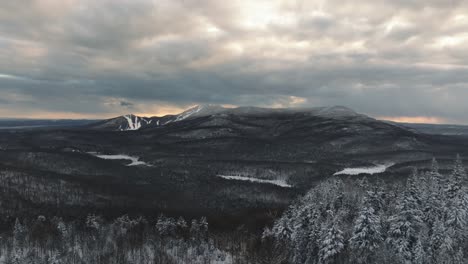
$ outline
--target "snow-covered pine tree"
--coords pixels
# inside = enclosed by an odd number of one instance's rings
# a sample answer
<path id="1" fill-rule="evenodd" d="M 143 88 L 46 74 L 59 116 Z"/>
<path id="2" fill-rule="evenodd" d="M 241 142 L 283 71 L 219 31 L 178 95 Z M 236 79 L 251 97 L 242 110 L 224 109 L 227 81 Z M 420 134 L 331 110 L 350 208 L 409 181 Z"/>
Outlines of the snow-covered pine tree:
<path id="1" fill-rule="evenodd" d="M 420 207 L 422 203 L 421 194 L 421 183 L 419 177 L 418 172 L 416 168 L 414 168 L 410 177 L 408 178 L 406 186 L 406 190 L 407 194 L 411 196 L 412 199 L 416 202 L 416 206 Z"/>
<path id="2" fill-rule="evenodd" d="M 188 229 L 188 225 L 186 221 L 183 217 L 180 216 L 177 221 L 176 224 L 177 234 L 180 236 L 185 235 Z"/>
<path id="3" fill-rule="evenodd" d="M 466 177 L 466 172 L 461 159 L 459 155 L 457 155 L 453 168 L 452 173 L 451 173 L 446 181 L 444 191 L 447 197 L 447 199 L 452 199 L 456 196 L 458 195 L 462 188 L 462 183 L 463 181 Z"/>
<path id="4" fill-rule="evenodd" d="M 434 263 L 447 264 L 452 264 L 457 252 L 458 252 L 458 248 L 456 246 L 456 242 L 454 241 L 454 237 L 455 233 L 453 229 L 449 227 L 445 228 L 444 232 L 442 234 L 442 240 L 440 245 L 435 255 L 436 258 Z"/>
<path id="5" fill-rule="evenodd" d="M 414 264 L 423 264 L 427 263 L 426 258 L 426 256 L 423 245 L 421 241 L 421 238 L 418 238 L 416 245 L 413 251 L 413 259 L 411 263 Z"/>
<path id="6" fill-rule="evenodd" d="M 307 256 L 310 231 L 310 227 L 312 227 L 311 219 L 312 215 L 311 209 L 309 204 L 302 203 L 296 211 L 298 212 L 294 216 L 293 224 L 294 224 L 291 236 L 292 248 L 293 253 L 292 256 L 292 263 L 305 263 Z"/>
<path id="7" fill-rule="evenodd" d="M 316 206 L 312 206 L 310 214 L 310 221 L 308 229 L 308 240 L 306 258 L 306 263 L 315 263 L 319 249 L 321 232 L 323 220 L 321 216 L 321 211 Z"/>
<path id="8" fill-rule="evenodd" d="M 431 163 L 431 168 L 429 172 L 429 175 L 431 182 L 432 187 L 436 189 L 433 190 L 438 192 L 440 188 L 442 188 L 444 183 L 444 179 L 442 175 L 441 175 L 439 171 L 439 167 L 438 162 L 434 156 Z"/>
<path id="9" fill-rule="evenodd" d="M 333 213 L 329 212 L 330 216 L 324 225 L 322 229 L 318 255 L 318 263 L 323 264 L 336 263 L 345 246 L 344 236 L 342 230 L 339 228 L 337 219 L 333 217 Z"/>
<path id="10" fill-rule="evenodd" d="M 380 214 L 382 209 L 384 209 L 385 199 L 387 195 L 386 194 L 384 190 L 385 183 L 382 181 L 378 179 L 376 184 L 372 186 L 371 190 L 366 193 L 369 204 L 371 205 L 374 210 L 376 214 Z"/>
<path id="11" fill-rule="evenodd" d="M 292 206 L 281 216 L 281 218 L 277 220 L 273 226 L 272 231 L 273 236 L 277 239 L 277 241 L 281 243 L 285 242 L 289 242 L 291 241 L 292 229 L 293 225 L 292 223 L 293 219 L 293 215 L 295 208 L 296 207 Z"/>
<path id="12" fill-rule="evenodd" d="M 430 173 L 429 171 L 427 175 L 429 184 L 427 192 L 427 199 L 425 203 L 424 214 L 424 221 L 431 226 L 433 226 L 436 219 L 443 217 L 443 209 L 445 205 L 445 199 L 443 191 L 443 176 L 439 172 L 439 167 L 436 159 L 433 157 Z"/>
<path id="13" fill-rule="evenodd" d="M 382 240 L 380 217 L 376 214 L 374 209 L 369 201 L 369 197 L 366 196 L 363 201 L 363 206 L 359 213 L 354 225 L 352 236 L 350 239 L 350 248 L 353 253 L 356 262 L 361 263 L 367 263 L 372 256 L 376 249 L 379 247 Z"/>
<path id="14" fill-rule="evenodd" d="M 459 194 L 450 200 L 446 209 L 446 225 L 453 228 L 457 233 L 464 234 L 467 228 L 467 215 L 468 217 L 467 210 L 466 198 L 463 193 L 459 193 Z"/>
<path id="15" fill-rule="evenodd" d="M 173 218 L 167 217 L 163 215 L 160 215 L 157 220 L 155 227 L 158 233 L 161 237 L 172 236 L 175 234 L 176 230 L 177 227 L 176 222 Z"/>
<path id="16" fill-rule="evenodd" d="M 415 198 L 411 191 L 407 190 L 399 199 L 397 207 L 397 212 L 388 219 L 390 226 L 389 224 L 388 236 L 386 240 L 394 250 L 398 257 L 400 259 L 404 262 L 411 262 L 413 258 L 414 249 L 416 245 L 422 223 L 422 212 L 419 207 Z M 412 181 L 410 178 L 407 182 L 407 187 L 409 190 Z"/>
<path id="17" fill-rule="evenodd" d="M 436 259 L 438 251 L 442 244 L 444 240 L 444 234 L 446 229 L 444 225 L 444 223 L 441 219 L 437 218 L 434 223 L 432 229 L 431 235 L 430 238 L 430 252 L 433 259 L 434 260 Z"/>
<path id="18" fill-rule="evenodd" d="M 15 223 L 13 229 L 13 247 L 16 248 L 20 248 L 22 247 L 24 243 L 25 231 L 25 227 L 23 226 L 18 218 L 16 218 Z"/>
<path id="19" fill-rule="evenodd" d="M 459 247 L 459 249 L 455 255 L 453 259 L 453 264 L 466 264 L 467 262 L 465 261 L 464 254 L 462 247 Z"/>

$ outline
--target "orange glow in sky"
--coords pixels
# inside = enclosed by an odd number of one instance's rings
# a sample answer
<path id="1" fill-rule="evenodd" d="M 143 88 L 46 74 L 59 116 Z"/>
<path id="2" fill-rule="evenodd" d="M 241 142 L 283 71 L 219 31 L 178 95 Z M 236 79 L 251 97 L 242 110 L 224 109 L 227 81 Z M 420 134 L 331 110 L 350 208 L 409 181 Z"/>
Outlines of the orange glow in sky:
<path id="1" fill-rule="evenodd" d="M 391 117 L 387 117 L 383 116 L 385 117 L 378 117 L 378 119 L 387 120 L 396 122 L 407 123 L 421 123 L 436 124 L 440 124 L 447 123 L 442 119 L 437 117 L 417 116 L 407 116 Z"/>

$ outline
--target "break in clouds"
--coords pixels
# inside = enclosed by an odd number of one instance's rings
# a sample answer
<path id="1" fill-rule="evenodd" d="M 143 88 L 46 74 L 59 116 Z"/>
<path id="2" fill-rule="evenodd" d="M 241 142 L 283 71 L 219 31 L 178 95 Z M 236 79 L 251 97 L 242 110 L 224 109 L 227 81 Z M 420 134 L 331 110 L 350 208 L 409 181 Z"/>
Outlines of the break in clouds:
<path id="1" fill-rule="evenodd" d="M 116 0 L 93 1 L 89 0 L 18 0 L 3 2 L 0 11 L 0 117 L 105 117 L 130 112 L 154 115 L 173 112 L 195 104 L 206 103 L 275 107 L 345 105 L 372 116 L 390 118 L 404 117 L 422 121 L 468 123 L 468 2 L 460 0 L 360 1 L 266 1 Z"/>

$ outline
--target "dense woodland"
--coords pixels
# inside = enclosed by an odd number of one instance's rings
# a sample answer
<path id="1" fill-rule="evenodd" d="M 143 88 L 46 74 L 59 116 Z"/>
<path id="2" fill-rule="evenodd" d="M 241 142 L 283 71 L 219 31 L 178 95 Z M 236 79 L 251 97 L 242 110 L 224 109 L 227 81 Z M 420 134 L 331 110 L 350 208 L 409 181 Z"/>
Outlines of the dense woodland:
<path id="1" fill-rule="evenodd" d="M 439 173 L 437 161 L 433 159 L 432 170 L 425 172 L 414 171 L 404 185 L 393 184 L 387 185 L 383 181 L 363 179 L 351 182 L 334 178 L 324 182 L 311 190 L 302 198 L 290 207 L 271 229 L 266 229 L 263 235 L 264 240 L 270 242 L 276 250 L 278 263 L 286 262 L 293 263 L 412 263 L 416 264 L 429 263 L 468 263 L 467 214 L 468 197 L 466 183 L 468 179 L 461 160 L 458 156 L 452 170 L 447 176 Z"/>
<path id="2" fill-rule="evenodd" d="M 376 177 L 332 177 L 316 186 L 295 202 L 271 225 L 266 226 L 263 233 L 241 228 L 230 231 L 212 230 L 206 218 L 191 218 L 160 216 L 154 219 L 125 215 L 112 220 L 92 214 L 83 219 L 67 219 L 41 216 L 3 219 L 4 225 L 9 227 L 0 234 L 0 263 L 117 263 L 279 263 L 464 263 L 468 263 L 467 217 L 466 209 L 468 204 L 467 186 L 468 178 L 459 156 L 450 172 L 440 173 L 435 159 L 430 170 L 414 171 L 404 183 L 396 181 L 385 181 Z"/>

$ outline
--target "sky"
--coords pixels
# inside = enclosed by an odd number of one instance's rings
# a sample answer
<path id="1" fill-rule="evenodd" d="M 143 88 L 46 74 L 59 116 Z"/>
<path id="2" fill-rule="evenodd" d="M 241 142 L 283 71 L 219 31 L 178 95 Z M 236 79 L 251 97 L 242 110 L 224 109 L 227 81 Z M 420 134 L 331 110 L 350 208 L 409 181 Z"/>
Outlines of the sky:
<path id="1" fill-rule="evenodd" d="M 464 0 L 330 0 L 326 1 L 244 0 L 221 1 L 207 0 L 17 0 L 3 2 L 0 8 L 0 117 L 57 118 L 104 118 L 130 113 L 152 116 L 179 112 L 196 104 L 219 104 L 231 106 L 304 107 L 342 105 L 374 117 L 411 122 L 452 123 L 468 124 L 468 1 Z"/>

